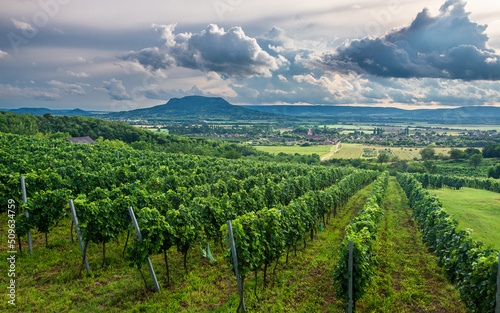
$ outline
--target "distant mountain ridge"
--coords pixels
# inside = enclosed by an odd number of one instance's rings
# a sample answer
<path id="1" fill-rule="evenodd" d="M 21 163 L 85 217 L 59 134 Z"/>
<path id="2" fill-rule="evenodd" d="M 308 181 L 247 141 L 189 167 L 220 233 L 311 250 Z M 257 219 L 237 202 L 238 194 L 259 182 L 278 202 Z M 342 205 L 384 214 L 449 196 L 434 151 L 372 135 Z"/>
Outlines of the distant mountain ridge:
<path id="1" fill-rule="evenodd" d="M 229 121 L 242 120 L 258 120 L 285 119 L 290 118 L 283 115 L 253 110 L 239 106 L 233 105 L 222 98 L 217 97 L 191 96 L 187 96 L 182 98 L 172 98 L 165 104 L 147 108 L 128 111 L 114 112 L 107 114 L 102 117 L 113 119 L 144 119 L 167 120 L 171 121 L 180 120 L 225 120 Z"/>
<path id="2" fill-rule="evenodd" d="M 91 116 L 116 120 L 121 119 L 148 119 L 160 121 L 197 121 L 201 120 L 214 121 L 248 121 L 252 120 L 265 121 L 283 121 L 296 119 L 301 117 L 308 118 L 341 118 L 354 119 L 366 121 L 371 120 L 415 120 L 452 123 L 489 122 L 500 123 L 500 107 L 472 106 L 447 109 L 426 109 L 408 110 L 390 107 L 371 107 L 316 105 L 232 105 L 221 97 L 188 96 L 181 98 L 172 98 L 167 103 L 147 108 L 119 112 L 87 111 L 79 109 L 69 110 L 53 110 L 45 108 L 25 108 L 6 110 L 14 113 L 40 115 L 48 113 L 52 115 L 83 116 Z"/>
<path id="3" fill-rule="evenodd" d="M 459 107 L 451 109 L 425 109 L 407 110 L 390 107 L 369 107 L 347 106 L 309 105 L 254 105 L 243 107 L 264 112 L 300 117 L 349 118 L 376 118 L 387 119 L 391 118 L 396 119 L 416 119 L 423 120 L 444 121 L 448 122 L 459 121 L 466 123 L 471 120 L 478 121 L 484 120 L 487 121 L 500 121 L 500 107 L 479 106 Z"/>
<path id="4" fill-rule="evenodd" d="M 93 116 L 91 115 L 109 113 L 105 111 L 88 111 L 82 110 L 78 108 L 71 110 L 53 110 L 46 108 L 30 108 L 24 107 L 26 108 L 12 109 L 0 109 L 1 110 L 8 111 L 19 114 L 23 114 L 28 113 L 34 115 L 43 115 L 48 113 L 55 116 L 60 116 L 64 115 L 69 116 Z"/>

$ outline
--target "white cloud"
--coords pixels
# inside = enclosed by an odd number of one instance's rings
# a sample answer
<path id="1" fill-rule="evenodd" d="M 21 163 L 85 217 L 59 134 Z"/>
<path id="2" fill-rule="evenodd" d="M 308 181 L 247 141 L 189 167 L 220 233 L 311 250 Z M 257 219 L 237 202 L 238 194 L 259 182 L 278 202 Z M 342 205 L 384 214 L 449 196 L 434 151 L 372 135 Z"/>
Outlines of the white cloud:
<path id="1" fill-rule="evenodd" d="M 112 80 L 107 81 L 103 81 L 102 88 L 104 88 L 108 93 L 111 99 L 116 100 L 131 100 L 132 98 L 127 92 L 124 86 L 122 81 L 114 78 L 110 79 Z"/>
<path id="2" fill-rule="evenodd" d="M 267 77 L 272 76 L 271 71 L 276 70 L 287 61 L 282 57 L 273 57 L 259 46 L 256 39 L 246 35 L 241 27 L 231 27 L 226 31 L 214 24 L 210 24 L 206 29 L 198 33 L 184 33 L 174 34 L 176 23 L 167 25 L 154 25 L 165 43 L 163 47 L 153 47 L 145 48 L 137 52 L 131 51 L 121 56 L 123 60 L 133 61 L 152 71 L 164 70 L 176 66 L 200 70 L 205 73 L 214 72 L 227 77 L 235 76 L 242 77 L 262 76 Z"/>
<path id="3" fill-rule="evenodd" d="M 8 56 L 8 53 L 1 50 L 0 51 L 0 59 L 4 58 Z"/>
<path id="4" fill-rule="evenodd" d="M 74 77 L 81 78 L 88 78 L 89 76 L 90 75 L 84 72 L 74 72 L 69 70 L 65 72 L 67 73 L 67 74 Z"/>
<path id="5" fill-rule="evenodd" d="M 13 18 L 11 18 L 11 20 L 15 27 L 20 30 L 29 31 L 35 31 L 35 28 L 29 23 L 22 21 L 17 20 Z"/>

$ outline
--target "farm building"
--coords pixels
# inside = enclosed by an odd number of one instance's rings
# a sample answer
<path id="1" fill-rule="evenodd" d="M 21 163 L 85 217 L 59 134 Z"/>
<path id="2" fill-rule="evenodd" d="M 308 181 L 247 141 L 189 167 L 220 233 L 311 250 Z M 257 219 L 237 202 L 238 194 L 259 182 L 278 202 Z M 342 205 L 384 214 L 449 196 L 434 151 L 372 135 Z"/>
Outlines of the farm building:
<path id="1" fill-rule="evenodd" d="M 73 143 L 91 144 L 94 144 L 95 142 L 93 139 L 88 136 L 84 136 L 86 137 L 80 137 L 66 138 L 67 141 Z"/>

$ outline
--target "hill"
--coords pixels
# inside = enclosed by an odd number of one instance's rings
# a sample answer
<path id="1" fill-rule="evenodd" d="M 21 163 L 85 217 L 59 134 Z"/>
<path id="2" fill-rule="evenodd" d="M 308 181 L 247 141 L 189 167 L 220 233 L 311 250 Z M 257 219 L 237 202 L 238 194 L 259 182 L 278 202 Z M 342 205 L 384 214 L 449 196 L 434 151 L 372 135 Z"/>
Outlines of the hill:
<path id="1" fill-rule="evenodd" d="M 234 105 L 219 97 L 189 96 L 181 98 L 172 98 L 166 104 L 155 106 L 150 108 L 138 109 L 129 111 L 115 112 L 104 115 L 103 117 L 111 119 L 143 119 L 163 121 L 177 121 L 210 120 L 225 121 L 248 120 L 265 120 L 288 119 L 284 115 L 258 111 Z"/>
<path id="2" fill-rule="evenodd" d="M 82 110 L 78 108 L 71 110 L 54 110 L 46 108 L 30 108 L 26 107 L 24 108 L 4 110 L 11 112 L 19 114 L 24 114 L 26 113 L 34 115 L 39 115 L 50 114 L 54 116 L 91 116 L 97 114 L 109 113 L 102 111 L 88 111 Z"/>
<path id="3" fill-rule="evenodd" d="M 0 111 L 0 132 L 22 135 L 35 135 L 39 133 L 44 133 L 54 138 L 77 137 L 88 136 L 95 140 L 99 138 L 110 140 L 119 140 L 129 144 L 134 148 L 141 150 L 149 150 L 219 157 L 233 159 L 242 157 L 261 158 L 265 161 L 275 159 L 271 155 L 258 151 L 253 147 L 218 141 L 213 141 L 202 138 L 192 138 L 149 131 L 129 125 L 123 122 L 100 119 L 92 117 L 76 116 L 63 116 L 18 114 L 6 111 Z M 310 159 L 303 160 L 295 157 L 294 162 L 306 162 Z"/>
<path id="4" fill-rule="evenodd" d="M 500 121 L 500 107 L 495 107 L 475 106 L 452 108 L 454 109 L 427 109 L 407 110 L 395 108 L 369 107 L 341 106 L 313 105 L 279 105 L 259 106 L 255 105 L 253 106 L 243 106 L 246 108 L 263 112 L 301 117 L 317 117 L 352 118 L 375 119 L 405 119 L 420 120 L 449 123 L 450 122 L 462 123 L 475 122 L 496 122 Z"/>

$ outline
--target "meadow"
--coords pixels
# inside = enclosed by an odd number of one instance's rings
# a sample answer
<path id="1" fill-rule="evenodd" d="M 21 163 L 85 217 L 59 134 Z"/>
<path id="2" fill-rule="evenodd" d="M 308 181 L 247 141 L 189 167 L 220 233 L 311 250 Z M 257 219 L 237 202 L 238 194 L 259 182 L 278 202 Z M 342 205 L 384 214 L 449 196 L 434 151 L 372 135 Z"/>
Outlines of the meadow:
<path id="1" fill-rule="evenodd" d="M 459 222 L 459 229 L 465 229 L 469 228 L 473 230 L 473 236 L 487 244 L 491 244 L 496 249 L 500 249 L 500 194 L 494 192 L 476 189 L 466 188 L 465 187 L 459 190 L 455 190 L 450 188 L 434 189 L 430 190 L 432 194 L 436 194 L 442 203 L 444 208 L 448 213 L 453 215 L 455 219 Z"/>
<path id="2" fill-rule="evenodd" d="M 292 154 L 293 155 L 297 153 L 303 155 L 307 155 L 318 154 L 320 157 L 329 154 L 336 147 L 331 145 L 324 145 L 304 146 L 306 147 L 294 145 L 292 146 L 254 146 L 257 150 L 267 152 L 276 155 L 280 153 Z"/>
<path id="3" fill-rule="evenodd" d="M 391 157 L 396 156 L 403 160 L 412 160 L 416 158 L 421 160 L 421 156 L 419 152 L 422 148 L 408 147 L 387 147 L 371 145 L 359 144 L 346 143 L 342 143 L 338 152 L 334 154 L 331 158 L 345 159 L 368 158 L 375 158 L 381 153 L 388 153 Z M 436 155 L 441 154 L 448 156 L 448 152 L 453 148 L 442 148 L 434 147 Z M 465 150 L 465 148 L 456 148 L 458 149 Z"/>

